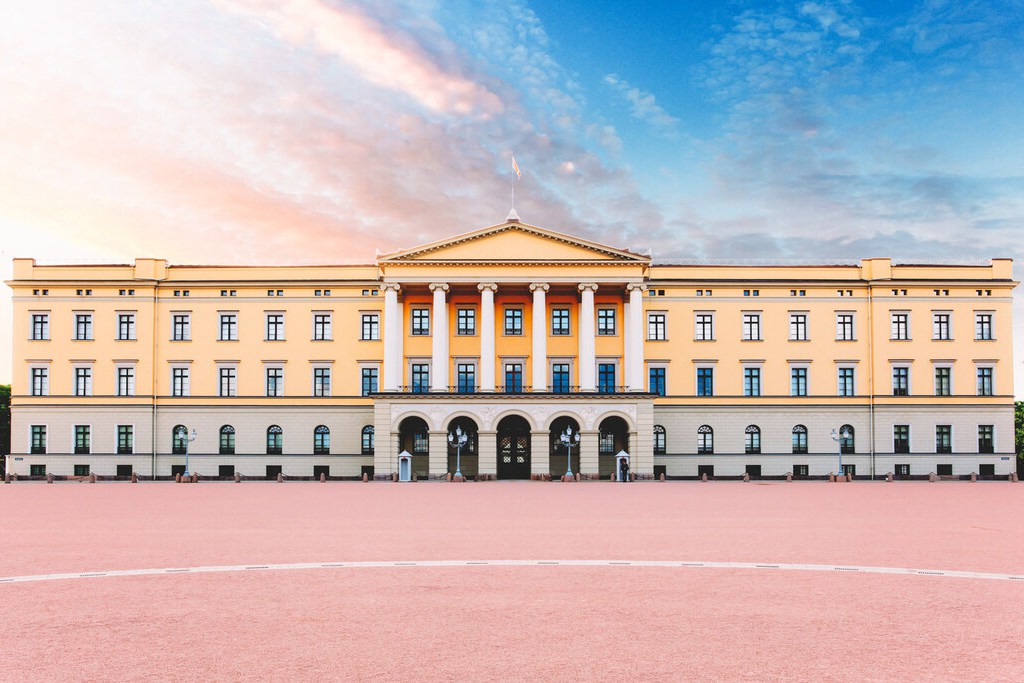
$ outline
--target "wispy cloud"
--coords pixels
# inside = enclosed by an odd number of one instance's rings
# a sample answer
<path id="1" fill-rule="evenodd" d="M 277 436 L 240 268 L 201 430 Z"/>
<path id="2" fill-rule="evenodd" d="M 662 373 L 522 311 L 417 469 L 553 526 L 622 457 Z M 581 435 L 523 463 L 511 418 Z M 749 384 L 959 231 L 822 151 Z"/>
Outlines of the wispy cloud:
<path id="1" fill-rule="evenodd" d="M 634 86 L 616 74 L 612 73 L 604 76 L 604 82 L 615 92 L 630 104 L 631 114 L 634 118 L 649 124 L 662 133 L 675 136 L 680 122 L 678 118 L 671 115 L 657 104 L 655 96 Z"/>

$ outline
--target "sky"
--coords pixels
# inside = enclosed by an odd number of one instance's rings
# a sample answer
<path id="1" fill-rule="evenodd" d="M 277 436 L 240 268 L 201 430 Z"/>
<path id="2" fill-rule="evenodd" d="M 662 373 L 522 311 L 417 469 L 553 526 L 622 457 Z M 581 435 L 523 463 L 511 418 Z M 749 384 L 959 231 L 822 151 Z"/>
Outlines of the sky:
<path id="1" fill-rule="evenodd" d="M 1021 231 L 1024 220 L 1024 0 L 747 2 L 550 0 L 134 0 L 0 2 L 0 278 L 9 277 L 11 257 L 35 257 L 41 262 L 132 262 L 135 257 L 160 257 L 178 264 L 370 262 L 378 249 L 385 252 L 500 223 L 510 210 L 513 152 L 522 173 L 514 206 L 525 222 L 632 250 L 650 249 L 656 259 L 855 259 L 882 255 L 912 261 L 1014 257 L 1016 279 L 1024 278 Z M 1016 394 L 1024 399 L 1024 292 L 1014 297 Z M 0 383 L 11 380 L 10 339 L 0 333 Z M 10 291 L 0 291 L 0 325 L 9 326 Z"/>

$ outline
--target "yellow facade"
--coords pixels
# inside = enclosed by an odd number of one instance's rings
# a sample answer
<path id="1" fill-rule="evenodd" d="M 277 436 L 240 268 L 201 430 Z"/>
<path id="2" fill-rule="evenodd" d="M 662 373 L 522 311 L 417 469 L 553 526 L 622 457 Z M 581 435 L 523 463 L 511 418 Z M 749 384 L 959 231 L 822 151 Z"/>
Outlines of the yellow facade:
<path id="1" fill-rule="evenodd" d="M 184 468 L 186 458 L 171 434 L 180 424 L 198 433 L 188 448 L 189 467 L 205 475 L 292 476 L 390 476 L 401 472 L 403 450 L 411 458 L 408 476 L 441 478 L 461 466 L 467 476 L 615 476 L 619 456 L 640 476 L 826 475 L 839 467 L 832 431 L 846 425 L 852 433 L 842 463 L 858 475 L 1007 474 L 1013 464 L 1011 309 L 1011 260 L 972 265 L 901 264 L 884 257 L 839 265 L 678 265 L 513 221 L 389 255 L 361 266 L 261 267 L 174 266 L 157 259 L 138 259 L 134 265 L 47 266 L 25 258 L 14 261 L 14 348 L 12 470 L 21 474 L 126 473 L 165 477 Z M 446 441 L 456 425 L 473 433 L 463 462 Z M 559 439 L 567 428 L 582 435 L 568 463 Z M 232 427 L 231 449 L 225 449 L 224 427 Z"/>

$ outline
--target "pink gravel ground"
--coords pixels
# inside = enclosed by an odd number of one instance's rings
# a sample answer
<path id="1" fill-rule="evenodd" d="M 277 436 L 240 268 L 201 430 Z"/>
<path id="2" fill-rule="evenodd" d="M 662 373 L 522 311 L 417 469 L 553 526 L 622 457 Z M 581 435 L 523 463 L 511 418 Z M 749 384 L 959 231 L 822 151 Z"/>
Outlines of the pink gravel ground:
<path id="1" fill-rule="evenodd" d="M 0 680 L 885 680 L 1016 681 L 1024 671 L 1024 581 L 760 569 L 535 566 L 437 567 L 408 566 L 107 577 L 0 584 Z M 14 484 L 0 487 L 0 518 L 3 524 L 0 576 L 173 567 L 361 561 L 552 559 L 720 561 L 891 567 L 1024 574 L 1024 484 L 996 483 L 651 482 L 634 484 L 505 482 L 451 483 L 198 483 Z"/>

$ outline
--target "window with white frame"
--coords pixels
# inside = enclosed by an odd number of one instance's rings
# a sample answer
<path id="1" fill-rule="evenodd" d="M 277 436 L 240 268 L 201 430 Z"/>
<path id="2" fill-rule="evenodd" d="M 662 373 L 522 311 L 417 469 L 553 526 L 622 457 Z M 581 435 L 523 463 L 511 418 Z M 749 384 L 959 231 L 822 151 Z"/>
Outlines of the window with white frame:
<path id="1" fill-rule="evenodd" d="M 476 364 L 472 362 L 456 362 L 456 372 L 457 392 L 463 394 L 476 392 Z"/>
<path id="2" fill-rule="evenodd" d="M 910 379 L 910 370 L 909 366 L 901 365 L 892 366 L 892 391 L 894 396 L 905 396 L 909 395 Z"/>
<path id="3" fill-rule="evenodd" d="M 666 322 L 667 314 L 663 312 L 649 312 L 647 318 L 648 340 L 653 341 L 663 341 L 667 340 L 667 327 Z"/>
<path id="4" fill-rule="evenodd" d="M 30 425 L 30 454 L 45 454 L 47 451 L 47 429 L 46 425 Z"/>
<path id="5" fill-rule="evenodd" d="M 977 396 L 992 396 L 994 393 L 994 368 L 991 366 L 977 366 L 976 370 L 977 380 Z"/>
<path id="6" fill-rule="evenodd" d="M 284 396 L 284 368 L 280 365 L 265 365 L 265 395 L 268 397 L 279 397 Z"/>
<path id="7" fill-rule="evenodd" d="M 238 341 L 238 317 L 237 313 L 225 313 L 223 312 L 219 314 L 219 335 L 218 340 L 223 341 Z"/>
<path id="8" fill-rule="evenodd" d="M 422 307 L 415 307 L 410 310 L 411 329 L 410 331 L 413 336 L 430 336 L 430 309 Z"/>
<path id="9" fill-rule="evenodd" d="M 951 314 L 947 312 L 933 312 L 933 340 L 951 340 Z"/>
<path id="10" fill-rule="evenodd" d="M 696 371 L 696 396 L 714 396 L 714 366 L 706 365 L 708 366 L 697 366 Z"/>
<path id="11" fill-rule="evenodd" d="M 412 393 L 427 393 L 430 388 L 430 363 L 414 362 L 410 364 L 410 387 Z"/>
<path id="12" fill-rule="evenodd" d="M 317 312 L 313 314 L 313 340 L 319 341 L 332 340 L 332 314 L 329 312 Z"/>
<path id="13" fill-rule="evenodd" d="M 653 430 L 653 451 L 655 455 L 665 455 L 667 450 L 666 437 L 666 431 L 663 425 L 654 425 Z"/>
<path id="14" fill-rule="evenodd" d="M 790 313 L 789 328 L 789 339 L 795 341 L 804 341 L 808 340 L 807 318 L 807 313 Z"/>
<path id="15" fill-rule="evenodd" d="M 710 341 L 714 340 L 714 313 L 710 312 L 697 312 L 695 315 L 695 330 L 694 339 L 700 341 Z"/>
<path id="16" fill-rule="evenodd" d="M 761 454 L 761 433 L 759 427 L 756 425 L 749 425 L 744 429 L 745 439 L 745 454 Z"/>
<path id="17" fill-rule="evenodd" d="M 175 397 L 186 397 L 190 395 L 190 369 L 186 366 L 171 367 L 171 395 Z"/>
<path id="18" fill-rule="evenodd" d="M 849 397 L 855 395 L 855 368 L 848 366 L 838 366 L 837 385 L 837 396 Z"/>
<path id="19" fill-rule="evenodd" d="M 848 312 L 836 312 L 836 341 L 853 341 L 855 338 L 854 313 Z"/>
<path id="20" fill-rule="evenodd" d="M 265 322 L 265 330 L 266 334 L 265 339 L 268 341 L 285 341 L 285 317 L 284 313 L 278 312 L 266 313 Z"/>
<path id="21" fill-rule="evenodd" d="M 379 313 L 361 313 L 361 340 L 371 340 L 375 341 L 380 339 Z"/>
<path id="22" fill-rule="evenodd" d="M 50 336 L 49 329 L 49 312 L 45 313 L 34 313 L 30 314 L 31 332 L 30 340 L 49 340 Z"/>
<path id="23" fill-rule="evenodd" d="M 570 324 L 570 309 L 560 307 L 551 309 L 551 336 L 569 336 L 571 331 Z"/>
<path id="24" fill-rule="evenodd" d="M 952 385 L 952 368 L 949 366 L 935 366 L 934 371 L 934 388 L 936 396 L 950 396 Z"/>
<path id="25" fill-rule="evenodd" d="M 743 340 L 761 340 L 761 313 L 743 313 Z"/>
<path id="26" fill-rule="evenodd" d="M 233 397 L 237 396 L 237 366 L 218 366 L 218 373 L 219 383 L 218 388 L 218 397 Z"/>
<path id="27" fill-rule="evenodd" d="M 119 312 L 117 315 L 118 326 L 117 331 L 117 340 L 136 340 L 136 316 L 134 312 Z"/>
<path id="28" fill-rule="evenodd" d="M 803 397 L 808 395 L 808 368 L 805 366 L 790 366 L 791 378 L 791 396 Z"/>
<path id="29" fill-rule="evenodd" d="M 191 335 L 190 322 L 191 314 L 186 312 L 180 313 L 172 313 L 172 341 L 186 341 L 191 339 Z"/>
<path id="30" fill-rule="evenodd" d="M 975 314 L 975 340 L 993 340 L 993 314 L 989 312 L 979 312 Z"/>
<path id="31" fill-rule="evenodd" d="M 49 368 L 46 366 L 36 366 L 30 368 L 30 392 L 32 396 L 47 396 L 49 393 Z"/>
<path id="32" fill-rule="evenodd" d="M 978 453 L 994 453 L 994 425 L 978 425 Z"/>
<path id="33" fill-rule="evenodd" d="M 74 368 L 74 396 L 92 396 L 92 366 L 79 366 Z"/>
<path id="34" fill-rule="evenodd" d="M 134 427 L 131 425 L 117 425 L 117 453 L 122 455 L 127 454 L 132 454 L 134 451 Z"/>
<path id="35" fill-rule="evenodd" d="M 891 312 L 891 330 L 890 339 L 895 340 L 906 340 L 910 339 L 909 330 L 909 313 L 903 312 Z"/>
<path id="36" fill-rule="evenodd" d="M 506 308 L 504 312 L 504 334 L 507 336 L 523 336 L 523 310 L 520 308 Z"/>
<path id="37" fill-rule="evenodd" d="M 75 325 L 75 340 L 93 340 L 93 318 L 92 313 L 74 313 Z"/>
<path id="38" fill-rule="evenodd" d="M 952 425 L 936 425 L 935 448 L 935 452 L 940 454 L 952 452 Z"/>
<path id="39" fill-rule="evenodd" d="M 315 366 L 312 368 L 313 374 L 313 378 L 312 395 L 316 397 L 324 397 L 331 396 L 331 368 L 328 366 Z"/>
<path id="40" fill-rule="evenodd" d="M 761 396 L 761 366 L 745 366 L 743 369 L 743 395 L 750 397 Z"/>
<path id="41" fill-rule="evenodd" d="M 376 367 L 361 367 L 361 395 L 367 396 L 378 391 L 378 385 L 379 369 Z"/>
<path id="42" fill-rule="evenodd" d="M 596 332 L 598 336 L 613 336 L 617 334 L 616 317 L 616 308 L 601 307 L 597 309 L 597 328 Z"/>
<path id="43" fill-rule="evenodd" d="M 792 453 L 797 454 L 804 454 L 808 453 L 808 432 L 806 426 L 802 425 L 795 425 L 792 430 Z"/>
<path id="44" fill-rule="evenodd" d="M 456 312 L 456 332 L 457 336 L 476 336 L 476 310 L 471 308 L 459 308 Z"/>
<path id="45" fill-rule="evenodd" d="M 708 425 L 701 425 L 697 431 L 697 450 L 698 454 L 714 454 L 714 435 L 713 428 Z"/>
<path id="46" fill-rule="evenodd" d="M 74 425 L 74 454 L 89 454 L 91 451 L 91 425 Z"/>
<path id="47" fill-rule="evenodd" d="M 117 395 L 122 397 L 135 395 L 135 366 L 117 366 Z"/>

